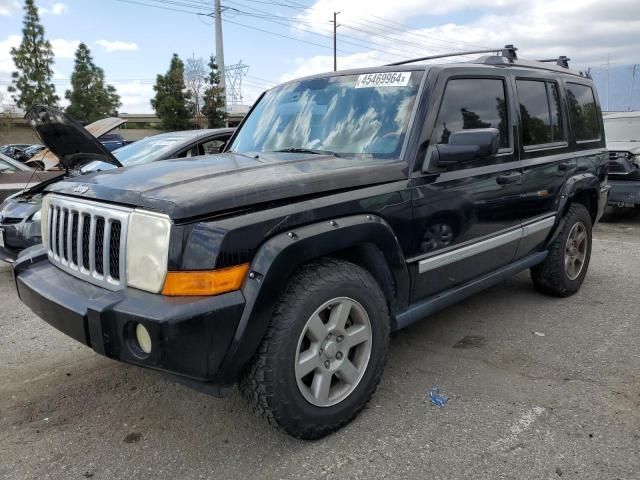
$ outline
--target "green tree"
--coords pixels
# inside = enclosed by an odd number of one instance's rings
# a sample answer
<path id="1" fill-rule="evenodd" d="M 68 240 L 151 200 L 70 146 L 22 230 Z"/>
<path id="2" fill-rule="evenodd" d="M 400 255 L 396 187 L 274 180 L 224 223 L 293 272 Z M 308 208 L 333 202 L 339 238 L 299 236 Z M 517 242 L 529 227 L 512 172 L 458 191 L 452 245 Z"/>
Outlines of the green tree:
<path id="1" fill-rule="evenodd" d="M 105 84 L 104 71 L 93 63 L 90 50 L 85 44 L 81 43 L 76 51 L 74 70 L 71 76 L 71 83 L 72 89 L 66 91 L 65 97 L 70 103 L 66 110 L 67 113 L 79 121 L 89 123 L 108 116 L 115 116 L 120 105 L 120 99 L 113 86 Z"/>
<path id="2" fill-rule="evenodd" d="M 54 63 L 53 51 L 50 42 L 44 38 L 44 29 L 39 20 L 38 11 L 33 0 L 26 0 L 24 7 L 25 14 L 23 20 L 23 37 L 19 48 L 12 48 L 10 52 L 17 70 L 12 73 L 12 85 L 8 88 L 9 92 L 15 93 L 12 97 L 18 107 L 26 109 L 36 104 L 55 106 L 60 99 L 55 92 L 55 88 L 51 81 L 53 74 L 52 67 Z"/>
<path id="3" fill-rule="evenodd" d="M 151 105 L 162 122 L 163 129 L 171 131 L 174 130 L 185 130 L 191 128 L 193 113 L 189 107 L 190 93 L 187 91 L 184 80 L 184 64 L 180 59 L 177 54 L 174 54 L 171 61 L 170 67 L 166 75 L 158 75 L 154 89 L 156 93 L 155 97 L 151 101 Z"/>
<path id="4" fill-rule="evenodd" d="M 208 77 L 208 86 L 204 93 L 204 105 L 201 112 L 207 117 L 209 128 L 219 128 L 227 126 L 227 115 L 225 109 L 224 89 L 220 87 L 220 74 L 214 57 L 210 57 L 209 67 L 210 71 Z"/>

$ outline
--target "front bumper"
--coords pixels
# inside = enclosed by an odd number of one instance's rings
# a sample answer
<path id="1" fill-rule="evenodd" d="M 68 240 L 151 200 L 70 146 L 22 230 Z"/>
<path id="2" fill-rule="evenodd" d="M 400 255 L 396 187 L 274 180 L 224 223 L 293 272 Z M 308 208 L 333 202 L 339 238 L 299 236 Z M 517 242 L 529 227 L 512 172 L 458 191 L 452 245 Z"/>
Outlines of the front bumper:
<path id="1" fill-rule="evenodd" d="M 245 303 L 242 293 L 238 291 L 213 297 L 167 297 L 131 289 L 112 292 L 78 279 L 57 268 L 47 260 L 43 249 L 36 248 L 26 252 L 13 264 L 15 279 L 20 299 L 39 316 L 57 329 L 101 354 L 113 359 L 179 376 L 187 383 L 194 381 L 216 383 L 216 379 L 225 377 L 220 367 L 235 334 Z M 152 342 L 151 354 L 145 354 L 138 348 L 134 333 L 136 323 L 141 323 L 149 332 Z"/>
<path id="2" fill-rule="evenodd" d="M 640 205 L 640 180 L 631 180 L 627 181 L 613 180 L 609 179 L 609 183 L 611 187 L 608 201 L 610 205 L 619 206 L 627 206 Z"/>

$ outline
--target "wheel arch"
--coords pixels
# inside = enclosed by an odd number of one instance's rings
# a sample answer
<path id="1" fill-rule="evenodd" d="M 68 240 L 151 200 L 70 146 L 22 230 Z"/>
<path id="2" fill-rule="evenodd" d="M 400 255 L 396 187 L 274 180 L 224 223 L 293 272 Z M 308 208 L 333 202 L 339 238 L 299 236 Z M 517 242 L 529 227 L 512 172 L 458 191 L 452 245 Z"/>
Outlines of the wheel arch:
<path id="1" fill-rule="evenodd" d="M 410 277 L 403 253 L 392 229 L 384 219 L 376 215 L 362 214 L 304 226 L 275 236 L 263 243 L 252 261 L 249 276 L 242 289 L 246 305 L 235 335 L 224 361 L 222 371 L 227 372 L 223 382 L 233 382 L 255 353 L 266 332 L 273 309 L 284 286 L 297 268 L 318 258 L 329 257 L 350 261 L 369 271 L 379 284 L 385 294 L 394 323 L 394 313 L 407 306 L 410 287 Z"/>
<path id="2" fill-rule="evenodd" d="M 585 206 L 589 213 L 594 224 L 597 218 L 598 208 L 598 196 L 601 188 L 599 179 L 594 174 L 588 173 L 577 175 L 569 178 L 565 184 L 560 199 L 560 206 L 559 211 L 564 218 L 572 203 L 579 203 Z"/>

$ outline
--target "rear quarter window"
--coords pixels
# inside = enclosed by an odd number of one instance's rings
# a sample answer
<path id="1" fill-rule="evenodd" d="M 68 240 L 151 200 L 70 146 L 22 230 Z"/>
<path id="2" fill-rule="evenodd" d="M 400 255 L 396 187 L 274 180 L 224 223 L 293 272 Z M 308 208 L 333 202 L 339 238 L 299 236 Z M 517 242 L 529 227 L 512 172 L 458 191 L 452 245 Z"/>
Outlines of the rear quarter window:
<path id="1" fill-rule="evenodd" d="M 601 137 L 600 124 L 599 120 L 601 113 L 595 98 L 594 92 L 590 86 L 569 82 L 566 87 L 567 91 L 567 100 L 569 112 L 569 116 L 571 128 L 576 141 L 580 142 L 589 141 L 598 141 Z"/>
<path id="2" fill-rule="evenodd" d="M 553 82 L 538 80 L 523 80 L 517 79 L 516 83 L 519 102 L 523 143 L 524 147 L 550 144 L 560 142 L 564 140 L 561 124 L 560 103 L 557 84 Z"/>

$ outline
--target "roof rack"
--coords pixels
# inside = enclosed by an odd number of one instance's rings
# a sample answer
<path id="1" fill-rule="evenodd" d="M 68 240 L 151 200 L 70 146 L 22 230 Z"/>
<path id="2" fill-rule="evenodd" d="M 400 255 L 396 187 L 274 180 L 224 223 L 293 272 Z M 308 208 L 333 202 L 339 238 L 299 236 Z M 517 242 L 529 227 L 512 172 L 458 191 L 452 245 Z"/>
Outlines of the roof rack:
<path id="1" fill-rule="evenodd" d="M 558 66 L 565 68 L 569 68 L 569 63 L 568 63 L 571 59 L 566 56 L 559 56 L 558 58 L 552 59 L 541 59 L 536 61 L 546 63 L 551 63 L 555 62 Z"/>
<path id="2" fill-rule="evenodd" d="M 487 53 L 495 53 L 500 52 L 501 56 L 506 58 L 511 62 L 515 61 L 517 58 L 516 52 L 517 48 L 510 44 L 502 48 L 498 48 L 482 50 L 455 52 L 423 57 L 407 60 L 387 64 L 387 66 L 395 66 L 408 64 L 423 61 L 451 57 Z"/>

